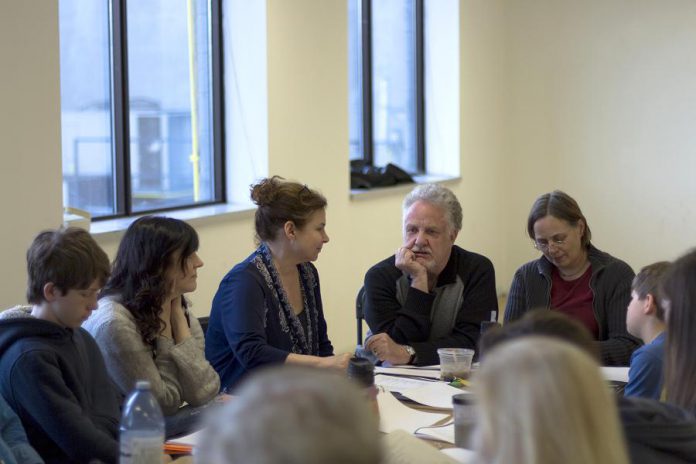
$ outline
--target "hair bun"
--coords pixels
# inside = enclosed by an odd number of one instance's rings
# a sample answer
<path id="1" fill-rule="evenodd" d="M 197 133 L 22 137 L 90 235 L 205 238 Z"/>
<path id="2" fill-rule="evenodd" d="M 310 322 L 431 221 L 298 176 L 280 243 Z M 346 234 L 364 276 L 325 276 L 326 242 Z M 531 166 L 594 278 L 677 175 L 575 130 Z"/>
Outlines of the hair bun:
<path id="1" fill-rule="evenodd" d="M 271 205 L 277 198 L 279 193 L 280 176 L 274 176 L 270 178 L 265 178 L 255 184 L 251 184 L 251 199 L 259 207 Z"/>

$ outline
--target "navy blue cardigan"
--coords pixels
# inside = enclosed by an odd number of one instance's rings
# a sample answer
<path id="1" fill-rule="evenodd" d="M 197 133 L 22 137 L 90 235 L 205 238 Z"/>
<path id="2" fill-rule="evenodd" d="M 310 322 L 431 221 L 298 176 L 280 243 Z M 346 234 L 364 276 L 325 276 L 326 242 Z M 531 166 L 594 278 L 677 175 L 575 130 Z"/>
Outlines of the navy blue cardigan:
<path id="1" fill-rule="evenodd" d="M 222 389 L 227 389 L 235 384 L 249 371 L 260 366 L 277 363 L 283 363 L 293 350 L 293 344 L 289 335 L 288 321 L 283 314 L 275 293 L 269 288 L 268 276 L 263 274 L 254 261 L 258 253 L 254 252 L 244 261 L 236 265 L 223 279 L 213 300 L 208 329 L 206 333 L 205 353 L 208 360 L 220 376 Z M 298 266 L 304 266 L 311 270 L 310 290 L 316 303 L 316 313 L 317 331 L 313 350 L 309 354 L 317 356 L 329 356 L 333 354 L 333 348 L 327 334 L 327 327 L 322 307 L 318 274 L 315 267 L 309 262 Z"/>

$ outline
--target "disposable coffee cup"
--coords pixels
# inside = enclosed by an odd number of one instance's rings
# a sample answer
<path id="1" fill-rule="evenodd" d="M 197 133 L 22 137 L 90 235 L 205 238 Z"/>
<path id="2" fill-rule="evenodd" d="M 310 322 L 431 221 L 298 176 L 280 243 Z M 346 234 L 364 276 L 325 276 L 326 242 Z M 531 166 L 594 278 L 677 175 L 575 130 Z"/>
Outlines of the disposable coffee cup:
<path id="1" fill-rule="evenodd" d="M 455 434 L 455 445 L 460 448 L 473 449 L 473 442 L 472 438 L 476 423 L 476 405 L 475 398 L 470 394 L 457 394 L 452 397 Z"/>
<path id="2" fill-rule="evenodd" d="M 468 379 L 470 375 L 472 361 L 475 351 L 470 349 L 454 348 L 441 348 L 437 350 L 440 361 L 440 377 L 442 381 L 451 382 L 457 378 L 462 379 Z"/>
<path id="3" fill-rule="evenodd" d="M 493 321 L 484 321 L 480 323 L 480 334 L 482 335 L 489 330 L 494 328 L 501 327 L 501 324 L 497 322 Z"/>

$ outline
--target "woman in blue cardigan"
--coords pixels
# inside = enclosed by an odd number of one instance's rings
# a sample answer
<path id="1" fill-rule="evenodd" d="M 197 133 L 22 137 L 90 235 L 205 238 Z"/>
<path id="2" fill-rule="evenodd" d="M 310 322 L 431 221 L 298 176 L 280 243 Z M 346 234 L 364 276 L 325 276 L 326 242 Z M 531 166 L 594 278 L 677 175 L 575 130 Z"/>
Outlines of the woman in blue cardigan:
<path id="1" fill-rule="evenodd" d="M 251 197 L 258 207 L 255 216 L 255 227 L 260 246 L 245 260 L 237 265 L 224 277 L 214 298 L 206 338 L 206 357 L 220 376 L 222 389 L 228 389 L 250 370 L 269 364 L 293 363 L 324 367 L 346 368 L 350 354 L 333 355 L 333 347 L 327 335 L 327 328 L 323 313 L 318 274 L 311 262 L 316 260 L 323 246 L 329 239 L 326 233 L 326 198 L 306 186 L 274 176 L 252 186 Z"/>

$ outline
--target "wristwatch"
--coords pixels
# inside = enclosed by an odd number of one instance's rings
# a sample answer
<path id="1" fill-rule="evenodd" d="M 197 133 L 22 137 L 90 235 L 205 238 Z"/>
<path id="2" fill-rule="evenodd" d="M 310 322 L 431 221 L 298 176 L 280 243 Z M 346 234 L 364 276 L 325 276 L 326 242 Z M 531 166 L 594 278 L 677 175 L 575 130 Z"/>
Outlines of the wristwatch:
<path id="1" fill-rule="evenodd" d="M 408 345 L 402 345 L 402 346 L 407 352 L 410 356 L 408 363 L 408 364 L 412 364 L 415 360 L 416 356 L 416 352 L 414 348 Z"/>

